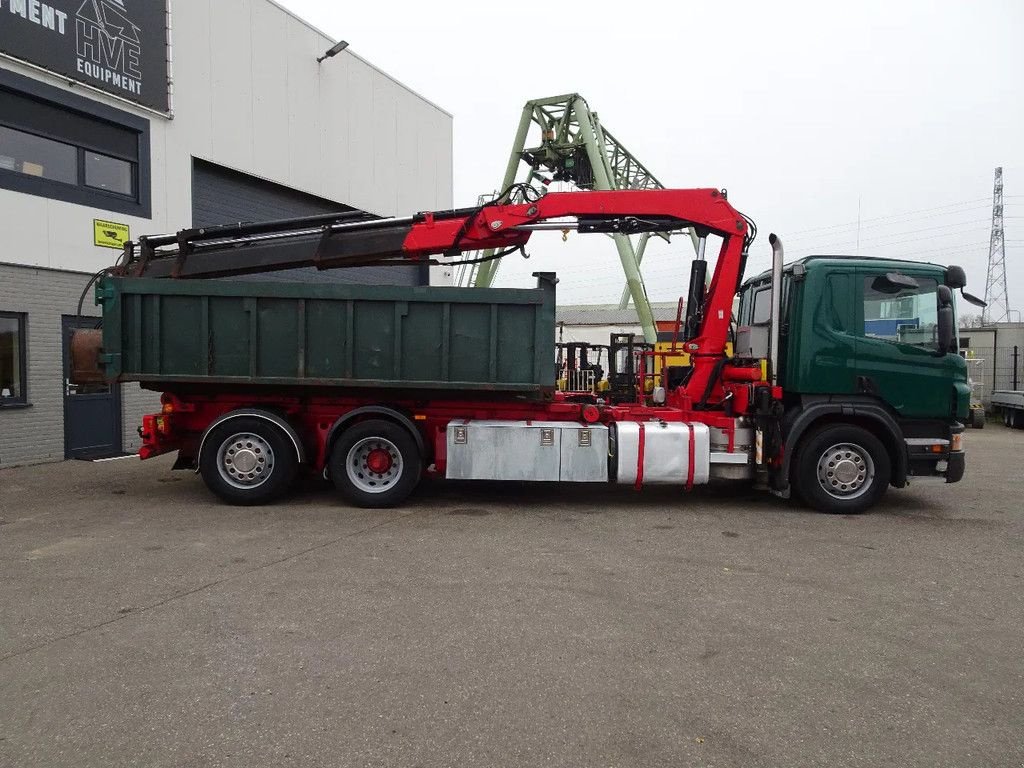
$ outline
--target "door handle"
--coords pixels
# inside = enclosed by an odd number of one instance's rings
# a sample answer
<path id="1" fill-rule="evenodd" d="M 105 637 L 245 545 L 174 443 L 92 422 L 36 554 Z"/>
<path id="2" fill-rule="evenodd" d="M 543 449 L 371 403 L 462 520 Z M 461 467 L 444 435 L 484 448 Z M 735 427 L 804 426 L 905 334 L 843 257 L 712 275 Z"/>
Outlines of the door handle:
<path id="1" fill-rule="evenodd" d="M 65 378 L 65 392 L 66 396 L 69 396 L 77 394 L 78 385 L 71 382 L 69 378 Z"/>
<path id="2" fill-rule="evenodd" d="M 857 375 L 857 387 L 859 392 L 872 395 L 877 394 L 877 391 L 874 380 L 869 376 Z"/>

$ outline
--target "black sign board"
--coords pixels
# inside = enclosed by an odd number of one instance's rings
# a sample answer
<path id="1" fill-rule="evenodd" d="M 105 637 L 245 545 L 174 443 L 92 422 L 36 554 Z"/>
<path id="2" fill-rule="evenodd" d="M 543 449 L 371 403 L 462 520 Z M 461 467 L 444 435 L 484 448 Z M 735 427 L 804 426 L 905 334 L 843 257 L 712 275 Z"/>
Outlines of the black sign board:
<path id="1" fill-rule="evenodd" d="M 166 48 L 167 32 L 166 4 L 161 0 L 0 0 L 0 51 L 9 55 L 160 111 L 168 111 L 167 52 Z"/>

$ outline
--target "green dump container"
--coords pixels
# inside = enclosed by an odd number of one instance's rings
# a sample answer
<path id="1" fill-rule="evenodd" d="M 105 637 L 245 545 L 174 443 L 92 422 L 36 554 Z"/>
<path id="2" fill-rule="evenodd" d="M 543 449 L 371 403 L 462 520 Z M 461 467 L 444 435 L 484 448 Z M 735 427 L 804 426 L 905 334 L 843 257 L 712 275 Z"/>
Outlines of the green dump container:
<path id="1" fill-rule="evenodd" d="M 99 360 L 108 381 L 140 381 L 161 390 L 174 383 L 258 385 L 505 392 L 541 398 L 553 392 L 555 380 L 555 277 L 539 272 L 537 289 L 491 289 L 130 278 L 103 277 L 96 286 L 97 303 L 103 307 L 103 347 Z"/>

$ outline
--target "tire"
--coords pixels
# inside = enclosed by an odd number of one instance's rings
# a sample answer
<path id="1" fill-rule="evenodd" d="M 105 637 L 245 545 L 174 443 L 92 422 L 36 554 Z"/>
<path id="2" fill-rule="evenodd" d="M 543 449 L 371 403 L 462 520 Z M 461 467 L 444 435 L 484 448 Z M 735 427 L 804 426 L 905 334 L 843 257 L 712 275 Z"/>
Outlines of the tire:
<path id="1" fill-rule="evenodd" d="M 821 426 L 803 439 L 795 456 L 792 483 L 799 497 L 809 506 L 821 512 L 837 514 L 860 514 L 871 508 L 885 493 L 891 479 L 891 459 L 882 442 L 870 432 L 858 426 L 846 424 L 832 424 Z"/>
<path id="2" fill-rule="evenodd" d="M 332 449 L 328 465 L 331 478 L 338 490 L 349 503 L 362 508 L 387 508 L 399 505 L 409 496 L 421 479 L 422 459 L 416 441 L 406 429 L 390 421 L 376 419 L 357 423 L 344 431 L 337 439 Z"/>
<path id="3" fill-rule="evenodd" d="M 208 488 L 216 495 L 229 504 L 246 506 L 265 504 L 279 497 L 291 488 L 297 474 L 298 461 L 294 444 L 283 430 L 271 422 L 256 417 L 238 417 L 216 427 L 207 435 L 199 461 L 200 472 Z"/>
<path id="4" fill-rule="evenodd" d="M 984 409 L 979 408 L 971 409 L 971 427 L 977 429 L 984 429 L 986 418 Z"/>
<path id="5" fill-rule="evenodd" d="M 1024 428 L 1024 414 L 1019 410 L 1015 408 L 1009 410 L 1009 426 L 1012 428 L 1019 429 Z"/>
<path id="6" fill-rule="evenodd" d="M 1012 416 L 1010 409 L 1003 407 L 1002 412 L 1004 427 L 1011 428 L 1013 423 Z"/>

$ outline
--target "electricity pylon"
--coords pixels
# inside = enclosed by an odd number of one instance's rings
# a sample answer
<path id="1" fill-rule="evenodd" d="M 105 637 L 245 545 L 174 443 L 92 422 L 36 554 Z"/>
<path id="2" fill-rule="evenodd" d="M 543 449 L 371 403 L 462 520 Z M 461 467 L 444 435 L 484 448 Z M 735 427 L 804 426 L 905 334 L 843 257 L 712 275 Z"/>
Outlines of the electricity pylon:
<path id="1" fill-rule="evenodd" d="M 1009 305 L 1007 288 L 1006 261 L 1003 219 L 1003 188 L 1002 167 L 996 167 L 995 172 L 992 219 L 985 294 L 986 307 L 983 311 L 983 319 L 984 323 L 1000 322 L 1008 319 Z"/>

